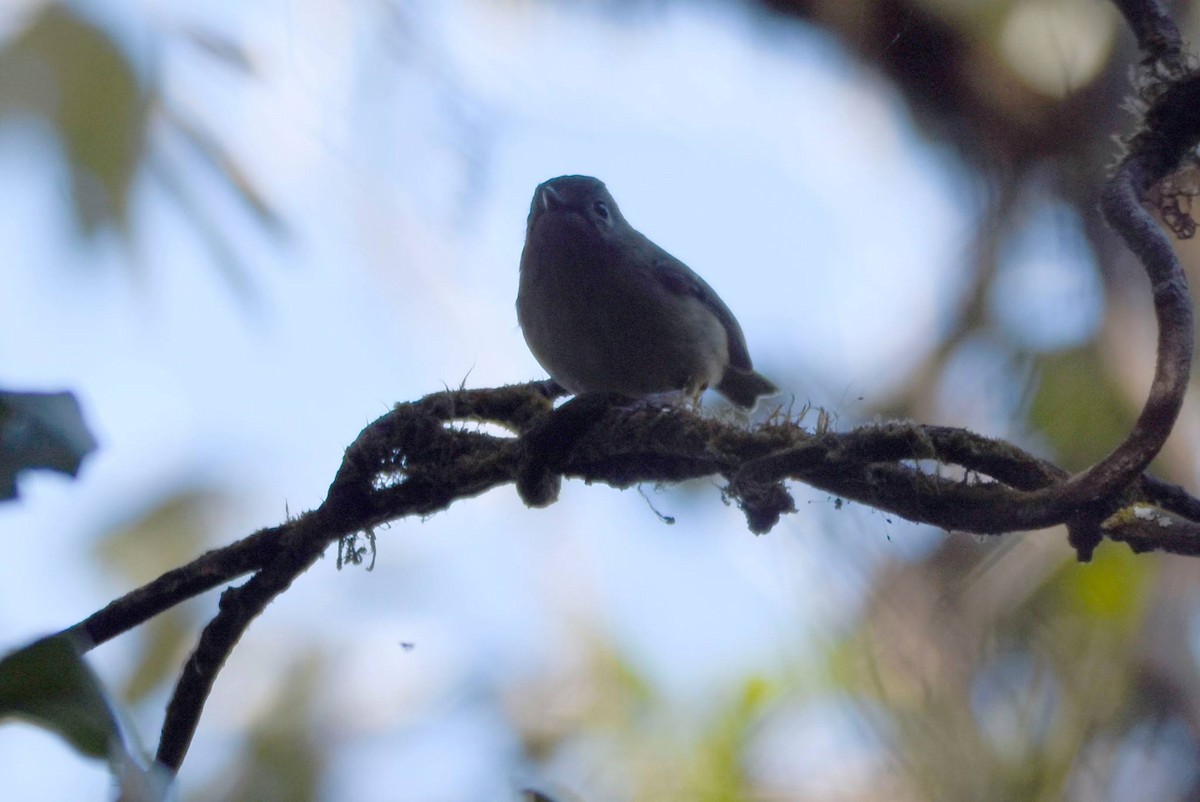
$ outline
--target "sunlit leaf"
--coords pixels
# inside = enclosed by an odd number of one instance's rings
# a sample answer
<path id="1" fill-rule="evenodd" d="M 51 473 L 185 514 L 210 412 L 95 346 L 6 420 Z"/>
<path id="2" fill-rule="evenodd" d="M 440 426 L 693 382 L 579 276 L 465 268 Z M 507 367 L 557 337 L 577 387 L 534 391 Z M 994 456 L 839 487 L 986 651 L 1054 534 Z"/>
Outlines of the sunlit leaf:
<path id="1" fill-rule="evenodd" d="M 1068 599 L 1079 612 L 1097 625 L 1110 628 L 1119 622 L 1127 630 L 1140 620 L 1148 600 L 1148 594 L 1156 572 L 1153 560 L 1122 548 L 1109 546 L 1098 550 L 1088 566 L 1071 565 L 1065 568 L 1066 573 L 1064 586 Z"/>
<path id="2" fill-rule="evenodd" d="M 76 476 L 83 458 L 96 449 L 96 442 L 84 421 L 77 399 L 70 392 L 48 393 L 23 393 L 0 391 L 0 500 L 16 498 L 17 492 L 16 478 L 19 472 L 30 469 L 46 469 Z"/>
<path id="3" fill-rule="evenodd" d="M 1026 84 L 1042 94 L 1060 99 L 1078 91 L 1097 78 L 1109 60 L 1117 30 L 1114 9 L 1086 0 L 1023 0 L 1012 4 L 999 31 L 999 49 L 1008 67 Z"/>
<path id="4" fill-rule="evenodd" d="M 747 798 L 753 791 L 744 766 L 744 757 L 750 737 L 755 731 L 764 707 L 775 695 L 770 683 L 761 677 L 751 676 L 744 680 L 739 691 L 719 713 L 704 734 L 692 758 L 691 779 L 692 788 L 705 799 L 735 801 Z"/>

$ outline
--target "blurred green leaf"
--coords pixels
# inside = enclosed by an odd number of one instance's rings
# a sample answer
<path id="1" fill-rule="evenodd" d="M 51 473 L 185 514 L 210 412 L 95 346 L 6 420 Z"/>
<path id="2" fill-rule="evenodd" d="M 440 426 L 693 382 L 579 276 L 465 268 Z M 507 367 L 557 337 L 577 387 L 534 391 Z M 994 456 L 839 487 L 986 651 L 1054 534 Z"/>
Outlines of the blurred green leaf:
<path id="1" fill-rule="evenodd" d="M 1030 411 L 1030 422 L 1049 438 L 1056 452 L 1067 466 L 1085 467 L 1101 459 L 1128 433 L 1137 413 L 1123 400 L 1123 393 L 1108 377 L 1104 363 L 1096 352 L 1091 348 L 1044 355 L 1039 360 L 1039 384 Z"/>
<path id="2" fill-rule="evenodd" d="M 105 224 L 127 230 L 131 186 L 142 154 L 147 122 L 147 95 L 125 54 L 108 34 L 64 5 L 50 4 L 0 53 L 0 118 L 16 114 L 32 114 L 45 118 L 62 140 L 69 168 L 76 221 L 83 233 L 92 234 Z"/>
<path id="3" fill-rule="evenodd" d="M 733 802 L 753 797 L 753 786 L 744 766 L 744 758 L 750 738 L 754 733 L 765 707 L 776 695 L 768 680 L 753 675 L 744 680 L 740 689 L 715 718 L 691 757 L 690 788 L 695 798 L 719 802 Z"/>
<path id="4" fill-rule="evenodd" d="M 153 503 L 130 519 L 109 528 L 94 541 L 97 560 L 108 570 L 125 577 L 130 585 L 141 585 L 169 570 L 188 561 L 210 544 L 217 521 L 229 508 L 230 499 L 218 490 L 200 487 L 187 487 Z M 190 600 L 155 617 L 129 635 L 137 639 L 140 650 L 135 670 L 125 681 L 119 695 L 126 703 L 133 704 L 143 699 L 165 679 L 177 673 L 197 628 L 197 607 L 205 603 L 201 600 Z"/>
<path id="5" fill-rule="evenodd" d="M 259 802 L 306 802 L 317 799 L 329 749 L 318 735 L 324 730 L 315 719 L 315 705 L 324 677 L 324 663 L 320 654 L 314 651 L 299 659 L 286 677 L 281 679 L 275 699 L 256 724 L 239 756 L 238 764 L 212 787 L 195 795 L 199 799 L 223 799 Z"/>
<path id="6" fill-rule="evenodd" d="M 160 802 L 168 797 L 172 779 L 169 772 L 157 765 L 146 768 L 140 755 L 130 748 L 119 721 L 118 708 L 84 659 L 71 634 L 62 633 L 39 640 L 4 657 L 0 662 L 0 719 L 17 718 L 55 732 L 87 757 L 107 759 L 121 793 L 121 802 Z"/>
<path id="7" fill-rule="evenodd" d="M 264 230 L 274 235 L 282 235 L 285 231 L 285 224 L 254 184 L 241 165 L 236 162 L 212 134 L 174 108 L 164 105 L 162 112 L 192 151 L 229 186 L 238 200 L 245 205 Z"/>
<path id="8" fill-rule="evenodd" d="M 183 39 L 218 62 L 241 72 L 252 74 L 255 70 L 251 59 L 245 50 L 236 42 L 213 29 L 197 27 L 189 27 L 183 30 Z"/>
<path id="9" fill-rule="evenodd" d="M 522 802 L 559 802 L 547 794 L 535 789 L 524 789 L 521 793 Z"/>
<path id="10" fill-rule="evenodd" d="M 169 195 L 209 250 L 217 267 L 237 295 L 244 300 L 253 300 L 254 292 L 247 279 L 247 269 L 205 206 L 196 196 L 176 165 L 164 158 L 155 158 L 148 161 L 149 172 L 161 189 Z"/>
<path id="11" fill-rule="evenodd" d="M 177 607 L 162 613 L 140 626 L 138 633 L 141 647 L 133 673 L 125 681 L 119 692 L 120 698 L 131 704 L 142 701 L 163 682 L 178 675 L 180 665 L 184 662 L 189 651 L 194 645 L 193 641 L 196 628 L 196 616 L 189 611 Z"/>
<path id="12" fill-rule="evenodd" d="M 1089 617 L 1111 623 L 1116 621 L 1130 626 L 1139 621 L 1144 611 L 1151 579 L 1154 575 L 1153 561 L 1124 549 L 1109 547 L 1097 551 L 1089 570 L 1076 570 L 1071 572 L 1068 587 L 1080 611 Z"/>
<path id="13" fill-rule="evenodd" d="M 165 496 L 151 501 L 131 516 L 107 528 L 97 540 L 96 555 L 108 566 L 117 570 L 132 583 L 142 584 L 191 559 L 212 541 L 217 522 L 232 507 L 231 499 L 219 490 L 206 487 L 184 486 Z"/>
<path id="14" fill-rule="evenodd" d="M 1156 560 L 1110 544 L 1097 550 L 1091 563 L 1086 566 L 1072 563 L 1064 566 L 1061 581 L 1061 601 L 1071 610 L 1093 626 L 1111 632 L 1124 636 L 1132 634 L 1144 615 L 1156 574 Z"/>
<path id="15" fill-rule="evenodd" d="M 228 188 L 268 234 L 281 236 L 286 226 L 246 172 L 211 133 L 171 112 L 152 78 L 141 78 L 128 55 L 108 32 L 64 3 L 49 3 L 31 17 L 25 29 L 0 47 L 0 121 L 23 117 L 44 121 L 61 144 L 70 180 L 73 218 L 80 233 L 87 236 L 109 227 L 128 238 L 131 228 L 132 191 L 141 168 L 154 168 L 151 173 L 174 198 L 185 218 L 198 232 L 239 295 L 250 298 L 242 266 L 226 236 L 168 160 L 162 147 L 149 148 L 152 128 L 157 140 L 164 131 L 178 133 L 191 153 Z M 183 29 L 180 38 L 218 62 L 252 75 L 249 58 L 236 44 L 209 30 Z"/>
<path id="16" fill-rule="evenodd" d="M 70 392 L 48 393 L 24 393 L 0 391 L 0 501 L 17 497 L 16 474 L 29 469 L 49 469 L 75 477 L 83 459 L 96 448 L 96 441 L 84 422 L 81 409 L 76 398 Z"/>
<path id="17" fill-rule="evenodd" d="M 104 690 L 67 635 L 57 635 L 42 639 L 0 660 L 0 718 L 15 717 L 24 719 L 56 732 L 82 753 L 91 757 L 104 758 L 109 755 L 114 740 L 119 740 L 119 728 Z"/>

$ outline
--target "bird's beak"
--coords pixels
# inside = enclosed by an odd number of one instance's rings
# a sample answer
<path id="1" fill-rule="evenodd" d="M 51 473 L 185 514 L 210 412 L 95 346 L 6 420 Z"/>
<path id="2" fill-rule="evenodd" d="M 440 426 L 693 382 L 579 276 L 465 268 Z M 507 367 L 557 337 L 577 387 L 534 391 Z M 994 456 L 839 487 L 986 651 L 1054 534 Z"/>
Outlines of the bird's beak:
<path id="1" fill-rule="evenodd" d="M 549 211 L 553 208 L 562 208 L 564 204 L 563 198 L 556 190 L 549 186 L 543 186 L 540 195 L 541 206 L 543 211 Z"/>

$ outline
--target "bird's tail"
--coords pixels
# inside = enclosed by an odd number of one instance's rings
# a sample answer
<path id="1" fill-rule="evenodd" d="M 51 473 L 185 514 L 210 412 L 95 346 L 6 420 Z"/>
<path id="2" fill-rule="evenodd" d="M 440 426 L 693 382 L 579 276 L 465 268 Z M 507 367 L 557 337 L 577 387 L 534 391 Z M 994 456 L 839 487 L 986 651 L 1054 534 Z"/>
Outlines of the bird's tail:
<path id="1" fill-rule="evenodd" d="M 778 388 L 772 382 L 753 370 L 743 370 L 729 366 L 716 389 L 736 405 L 749 409 L 755 406 L 759 397 L 773 394 L 778 392 Z"/>

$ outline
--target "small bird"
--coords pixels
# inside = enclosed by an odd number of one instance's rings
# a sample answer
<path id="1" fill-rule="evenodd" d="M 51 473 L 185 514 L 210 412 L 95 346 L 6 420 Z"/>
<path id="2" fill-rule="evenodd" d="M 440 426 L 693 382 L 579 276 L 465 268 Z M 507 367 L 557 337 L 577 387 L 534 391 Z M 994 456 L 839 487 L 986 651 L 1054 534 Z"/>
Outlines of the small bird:
<path id="1" fill-rule="evenodd" d="M 753 369 L 743 332 L 730 310 L 702 278 L 634 228 L 625 219 L 603 182 L 590 176 L 562 176 L 543 182 L 534 192 L 521 261 L 517 313 L 524 337 L 535 358 L 555 381 L 574 394 L 612 392 L 635 397 L 680 390 L 695 396 L 711 385 L 739 407 L 752 408 L 759 397 L 777 392 L 776 386 Z"/>

